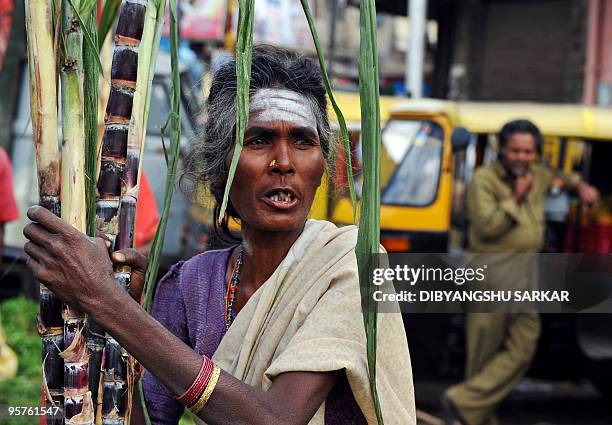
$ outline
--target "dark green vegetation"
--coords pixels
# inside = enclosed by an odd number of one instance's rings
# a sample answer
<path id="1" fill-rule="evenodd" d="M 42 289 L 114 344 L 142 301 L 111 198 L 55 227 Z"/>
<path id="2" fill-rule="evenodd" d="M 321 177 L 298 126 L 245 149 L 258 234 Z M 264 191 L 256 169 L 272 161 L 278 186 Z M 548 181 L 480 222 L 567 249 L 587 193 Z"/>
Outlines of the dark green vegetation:
<path id="1" fill-rule="evenodd" d="M 2 318 L 2 324 L 9 346 L 16 352 L 19 362 L 17 377 L 0 383 L 0 405 L 17 406 L 40 406 L 41 382 L 41 341 L 36 329 L 36 317 L 38 309 L 38 302 L 22 297 L 7 299 L 0 304 L 0 310 Z M 26 425 L 38 423 L 35 419 L 24 417 L 14 417 L 7 419 L 3 414 L 0 418 L 0 425 Z"/>

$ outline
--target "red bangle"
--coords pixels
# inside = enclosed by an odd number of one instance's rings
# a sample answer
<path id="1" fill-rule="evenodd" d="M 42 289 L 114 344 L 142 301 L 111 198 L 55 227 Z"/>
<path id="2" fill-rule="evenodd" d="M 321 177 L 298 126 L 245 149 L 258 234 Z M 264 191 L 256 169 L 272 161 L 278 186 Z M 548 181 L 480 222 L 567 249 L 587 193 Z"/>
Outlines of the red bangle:
<path id="1" fill-rule="evenodd" d="M 182 404 L 188 407 L 196 402 L 204 390 L 209 381 L 213 371 L 214 365 L 212 361 L 205 356 L 199 372 L 194 381 L 187 391 L 176 399 Z"/>

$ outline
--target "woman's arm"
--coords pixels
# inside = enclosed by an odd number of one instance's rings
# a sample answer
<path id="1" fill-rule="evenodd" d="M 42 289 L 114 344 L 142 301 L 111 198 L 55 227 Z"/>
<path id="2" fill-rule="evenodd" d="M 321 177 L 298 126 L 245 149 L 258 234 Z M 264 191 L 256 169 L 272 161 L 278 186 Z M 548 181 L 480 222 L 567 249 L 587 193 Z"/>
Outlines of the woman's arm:
<path id="1" fill-rule="evenodd" d="M 321 373 L 303 372 L 292 372 L 279 375 L 267 393 L 249 386 L 223 371 L 211 398 L 199 416 L 210 424 L 306 424 L 314 414 L 332 388 L 336 378 L 336 372 Z M 86 307 L 86 311 L 90 311 L 94 320 L 102 326 L 151 373 L 174 394 L 179 395 L 186 391 L 198 374 L 202 363 L 202 357 L 177 338 L 148 314 L 124 292 L 115 286 L 116 290 L 111 291 L 109 297 L 92 303 Z"/>
<path id="2" fill-rule="evenodd" d="M 44 283 L 65 302 L 89 314 L 150 372 L 175 395 L 182 394 L 194 381 L 202 363 L 202 357 L 145 312 L 140 305 L 114 283 L 111 264 L 102 239 L 91 240 L 41 207 L 33 207 L 28 212 L 28 217 L 37 223 L 26 226 L 23 234 L 30 240 L 24 248 L 30 256 L 27 263 L 37 279 Z M 222 372 L 216 388 L 206 406 L 199 416 L 209 424 L 266 424 L 307 424 L 333 387 L 338 372 L 315 373 L 311 372 L 290 372 L 279 375 L 269 390 L 265 391 L 251 387 L 226 373 Z"/>

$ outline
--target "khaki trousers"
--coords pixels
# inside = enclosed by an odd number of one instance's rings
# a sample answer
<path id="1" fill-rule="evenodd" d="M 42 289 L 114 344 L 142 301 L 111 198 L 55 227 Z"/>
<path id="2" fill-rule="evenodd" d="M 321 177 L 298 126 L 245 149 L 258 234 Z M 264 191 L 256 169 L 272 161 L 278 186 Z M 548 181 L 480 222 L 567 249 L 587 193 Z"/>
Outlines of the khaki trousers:
<path id="1" fill-rule="evenodd" d="M 506 314 L 500 313 L 471 313 L 467 315 L 466 332 L 467 357 L 466 366 L 466 381 L 447 389 L 446 395 L 453 401 L 462 417 L 470 425 L 493 425 L 498 423 L 495 413 L 496 407 L 512 390 L 526 373 L 536 349 L 540 331 L 540 321 L 537 313 Z"/>

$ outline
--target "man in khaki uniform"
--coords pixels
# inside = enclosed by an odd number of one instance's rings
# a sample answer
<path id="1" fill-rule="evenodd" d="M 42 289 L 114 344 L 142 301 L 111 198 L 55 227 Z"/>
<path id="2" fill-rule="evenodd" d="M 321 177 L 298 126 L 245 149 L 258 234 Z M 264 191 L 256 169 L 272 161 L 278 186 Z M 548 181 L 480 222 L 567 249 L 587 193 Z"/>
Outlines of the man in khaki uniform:
<path id="1" fill-rule="evenodd" d="M 467 207 L 469 223 L 469 251 L 476 253 L 538 253 L 543 245 L 545 221 L 544 201 L 548 189 L 553 186 L 562 186 L 575 191 L 583 203 L 594 204 L 598 198 L 598 192 L 576 175 L 555 175 L 552 171 L 535 162 L 541 141 L 541 133 L 533 123 L 525 120 L 518 120 L 507 123 L 500 132 L 500 157 L 493 165 L 477 169 L 468 188 Z M 527 370 L 535 352 L 540 331 L 540 322 L 537 313 L 506 314 L 500 313 L 469 313 L 466 322 L 466 345 L 467 351 L 466 380 L 446 390 L 443 399 L 447 412 L 447 424 L 490 425 L 499 423 L 494 415 L 496 407 L 511 391 L 521 379 Z M 513 280 L 522 279 L 526 285 L 532 284 L 536 273 L 515 268 L 507 276 Z"/>

